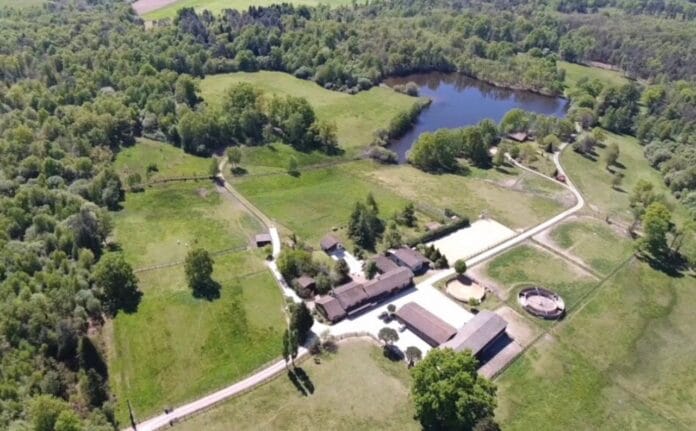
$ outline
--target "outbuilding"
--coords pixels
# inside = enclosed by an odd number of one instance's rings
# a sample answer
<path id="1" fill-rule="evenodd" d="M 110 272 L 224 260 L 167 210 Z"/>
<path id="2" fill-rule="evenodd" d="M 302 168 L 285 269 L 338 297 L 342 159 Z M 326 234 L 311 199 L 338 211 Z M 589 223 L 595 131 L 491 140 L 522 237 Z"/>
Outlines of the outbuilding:
<path id="1" fill-rule="evenodd" d="M 396 318 L 404 324 L 413 332 L 429 344 L 434 347 L 442 344 L 454 337 L 457 332 L 455 328 L 444 321 L 415 302 L 409 302 L 396 311 Z"/>
<path id="2" fill-rule="evenodd" d="M 346 316 L 346 312 L 343 308 L 340 303 L 334 296 L 326 296 L 318 297 L 315 301 L 315 306 L 318 311 L 328 320 L 334 323 L 342 319 Z"/>
<path id="3" fill-rule="evenodd" d="M 491 345 L 506 332 L 507 323 L 502 317 L 495 313 L 487 310 L 482 310 L 463 326 L 451 340 L 441 345 L 442 348 L 451 348 L 456 351 L 470 350 L 475 357 L 480 357 L 487 347 Z"/>
<path id="4" fill-rule="evenodd" d="M 417 274 L 425 271 L 429 268 L 430 261 L 418 251 L 407 247 L 402 247 L 390 252 L 389 255 L 392 260 L 400 266 L 404 266 L 410 269 L 415 274 Z"/>
<path id="5" fill-rule="evenodd" d="M 321 249 L 326 253 L 330 253 L 339 249 L 344 248 L 339 238 L 332 234 L 327 234 L 320 242 Z"/>
<path id="6" fill-rule="evenodd" d="M 255 242 L 256 246 L 260 248 L 265 246 L 268 245 L 272 244 L 272 238 L 270 234 L 268 233 L 260 233 L 255 236 Z"/>

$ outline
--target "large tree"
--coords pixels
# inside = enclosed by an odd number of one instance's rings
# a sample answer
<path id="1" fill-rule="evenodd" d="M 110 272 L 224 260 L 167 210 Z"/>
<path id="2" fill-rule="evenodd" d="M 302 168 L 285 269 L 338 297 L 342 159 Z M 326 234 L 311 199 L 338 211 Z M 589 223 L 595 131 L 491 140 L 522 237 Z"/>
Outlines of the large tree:
<path id="1" fill-rule="evenodd" d="M 477 373 L 477 361 L 468 351 L 456 352 L 450 349 L 432 349 L 428 355 L 413 368 L 412 393 L 418 418 L 425 430 L 472 430 L 479 420 L 494 416 L 496 390 L 495 385 Z"/>
<path id="2" fill-rule="evenodd" d="M 658 259 L 665 257 L 668 247 L 667 235 L 672 228 L 671 215 L 668 209 L 662 203 L 654 202 L 646 209 L 642 223 L 644 235 L 638 243 L 641 250 L 648 253 Z"/>
<path id="3" fill-rule="evenodd" d="M 314 323 L 314 318 L 304 302 L 300 302 L 299 304 L 293 304 L 290 321 L 290 330 L 295 331 L 298 342 L 303 343 L 307 340 L 310 330 Z"/>
<path id="4" fill-rule="evenodd" d="M 138 281 L 131 267 L 125 260 L 122 254 L 118 253 L 108 253 L 101 258 L 95 267 L 94 274 L 94 280 L 96 285 L 103 293 L 103 302 L 110 312 L 115 312 L 120 309 L 128 310 L 132 310 L 137 304 L 141 295 L 138 289 Z"/>
<path id="5" fill-rule="evenodd" d="M 185 259 L 185 271 L 189 287 L 194 291 L 194 294 L 200 294 L 209 290 L 213 284 L 212 275 L 214 261 L 206 250 L 201 248 L 197 248 L 189 251 Z"/>

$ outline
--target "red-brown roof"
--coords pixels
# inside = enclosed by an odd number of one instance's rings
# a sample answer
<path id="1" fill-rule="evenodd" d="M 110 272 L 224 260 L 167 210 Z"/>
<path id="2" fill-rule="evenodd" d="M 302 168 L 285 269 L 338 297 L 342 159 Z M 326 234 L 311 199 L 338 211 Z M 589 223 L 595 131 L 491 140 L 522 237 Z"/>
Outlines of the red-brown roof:
<path id="1" fill-rule="evenodd" d="M 415 333 L 430 345 L 434 347 L 446 342 L 453 337 L 457 333 L 456 329 L 415 302 L 409 302 L 396 311 L 396 317 L 409 327 Z"/>
<path id="2" fill-rule="evenodd" d="M 331 321 L 334 322 L 341 319 L 347 314 L 337 299 L 331 296 L 324 296 L 322 297 L 318 297 L 315 301 L 315 306 L 322 310 L 326 318 Z"/>

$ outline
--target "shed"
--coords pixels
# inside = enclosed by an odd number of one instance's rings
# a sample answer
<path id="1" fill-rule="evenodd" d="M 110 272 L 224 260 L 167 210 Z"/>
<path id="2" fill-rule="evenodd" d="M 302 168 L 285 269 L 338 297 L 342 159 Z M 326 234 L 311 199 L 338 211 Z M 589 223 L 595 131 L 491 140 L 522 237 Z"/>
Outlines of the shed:
<path id="1" fill-rule="evenodd" d="M 306 275 L 303 275 L 296 280 L 297 283 L 301 288 L 314 290 L 316 286 L 315 281 L 313 278 Z"/>
<path id="2" fill-rule="evenodd" d="M 346 312 L 341 305 L 339 301 L 335 298 L 331 296 L 324 296 L 318 297 L 315 301 L 315 306 L 320 313 L 328 320 L 332 322 L 335 322 L 345 317 Z"/>
<path id="3" fill-rule="evenodd" d="M 527 133 L 523 132 L 517 132 L 515 133 L 511 133 L 507 135 L 508 138 L 515 141 L 520 142 L 525 142 L 528 138 L 528 137 Z"/>
<path id="4" fill-rule="evenodd" d="M 482 352 L 505 332 L 508 323 L 502 317 L 495 313 L 487 310 L 482 310 L 477 314 L 457 332 L 456 336 L 441 346 L 443 348 L 451 348 L 456 351 L 470 350 L 474 356 L 479 356 Z"/>
<path id="5" fill-rule="evenodd" d="M 382 274 L 386 273 L 400 267 L 393 261 L 383 255 L 380 255 L 374 258 L 374 260 L 378 271 Z"/>
<path id="6" fill-rule="evenodd" d="M 396 311 L 396 317 L 408 327 L 413 332 L 429 344 L 434 347 L 446 342 L 456 335 L 457 332 L 455 328 L 444 321 L 415 302 L 409 302 Z"/>
<path id="7" fill-rule="evenodd" d="M 427 230 L 431 232 L 440 229 L 442 226 L 442 224 L 438 222 L 432 221 L 434 222 L 429 222 L 425 225 Z"/>
<path id="8" fill-rule="evenodd" d="M 255 236 L 255 240 L 256 246 L 260 248 L 261 247 L 272 244 L 272 238 L 270 234 L 268 233 L 260 233 Z"/>
<path id="9" fill-rule="evenodd" d="M 428 269 L 430 261 L 419 252 L 413 249 L 406 247 L 401 247 L 401 248 L 391 251 L 390 256 L 398 265 L 407 267 L 414 273 L 418 273 Z"/>
<path id="10" fill-rule="evenodd" d="M 341 242 L 339 238 L 332 234 L 328 234 L 320 240 L 320 246 L 324 252 L 329 253 L 334 251 L 338 249 L 342 249 L 343 247 Z"/>

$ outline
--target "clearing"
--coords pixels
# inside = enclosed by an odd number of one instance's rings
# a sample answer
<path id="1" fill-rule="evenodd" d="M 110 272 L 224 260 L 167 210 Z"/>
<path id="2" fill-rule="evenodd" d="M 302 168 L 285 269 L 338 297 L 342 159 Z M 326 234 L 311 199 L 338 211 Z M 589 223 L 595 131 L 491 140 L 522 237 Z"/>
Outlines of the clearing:
<path id="1" fill-rule="evenodd" d="M 182 261 L 189 249 L 195 246 L 202 247 L 212 252 L 230 249 L 243 249 L 248 245 L 251 237 L 263 230 L 261 224 L 246 211 L 239 203 L 222 193 L 209 181 L 177 183 L 146 188 L 144 192 L 127 194 L 123 210 L 113 213 L 116 239 L 123 248 L 126 259 L 136 268 Z"/>
<path id="2" fill-rule="evenodd" d="M 565 70 L 565 84 L 567 89 L 573 89 L 581 78 L 586 77 L 591 80 L 597 79 L 605 84 L 615 86 L 619 86 L 631 82 L 623 73 L 619 71 L 588 66 L 562 61 L 557 61 L 557 68 Z"/>
<path id="3" fill-rule="evenodd" d="M 414 410 L 409 398 L 410 382 L 409 372 L 403 363 L 390 361 L 383 356 L 381 348 L 364 341 L 350 341 L 339 345 L 338 354 L 324 355 L 320 364 L 308 360 L 300 364 L 314 388 L 314 392 L 307 396 L 302 395 L 287 376 L 283 375 L 248 393 L 227 402 L 214 409 L 185 421 L 173 428 L 178 431 L 205 430 L 209 431 L 238 430 L 342 430 L 349 431 L 363 429 L 398 430 L 420 430 L 419 424 L 413 420 Z"/>
<path id="4" fill-rule="evenodd" d="M 124 183 L 128 175 L 138 173 L 142 178 L 143 182 L 160 180 L 171 178 L 198 176 L 208 176 L 212 159 L 190 155 L 171 144 L 140 138 L 134 146 L 125 148 L 119 152 L 114 164 L 116 170 Z M 157 170 L 152 170 L 148 173 L 148 166 L 154 166 Z"/>
<path id="5" fill-rule="evenodd" d="M 391 119 L 401 112 L 410 109 L 419 99 L 404 95 L 384 87 L 375 87 L 354 95 L 325 89 L 311 81 L 298 79 L 287 73 L 266 71 L 251 73 L 240 72 L 228 74 L 208 75 L 200 84 L 202 98 L 210 103 L 219 103 L 227 88 L 236 83 L 245 82 L 252 84 L 269 95 L 274 94 L 282 96 L 287 95 L 306 98 L 313 107 L 318 119 L 336 122 L 339 145 L 350 154 L 356 154 L 372 142 L 375 131 L 387 128 Z"/>
<path id="6" fill-rule="evenodd" d="M 274 0 L 138 0 L 133 5 L 134 9 L 146 19 L 151 20 L 155 20 L 175 17 L 178 10 L 184 7 L 194 7 L 198 13 L 204 10 L 209 10 L 215 15 L 225 9 L 230 9 L 245 10 L 252 6 L 268 6 L 279 3 Z M 287 2 L 296 5 L 302 5 L 313 6 L 321 4 L 325 4 L 333 6 L 338 5 L 349 4 L 350 2 L 346 0 L 292 0 Z"/>
<path id="7" fill-rule="evenodd" d="M 220 297 L 211 301 L 195 298 L 186 284 L 183 265 L 140 273 L 140 287 L 144 294 L 137 312 L 130 314 L 120 313 L 108 326 L 110 383 L 117 399 L 117 416 L 121 423 L 127 423 L 126 399 L 132 403 L 137 418 L 142 420 L 166 408 L 197 398 L 243 377 L 278 357 L 285 321 L 282 309 L 283 300 L 272 276 L 260 259 L 246 252 L 216 257 L 213 277 L 221 286 Z"/>

